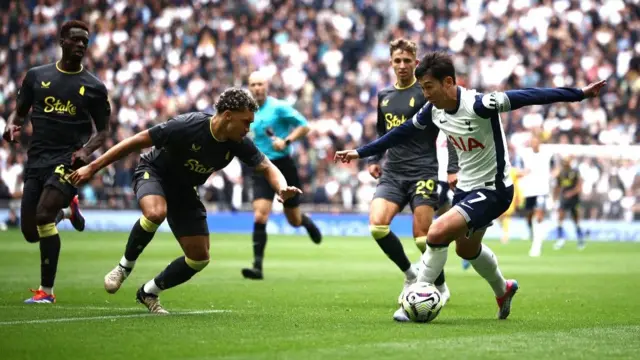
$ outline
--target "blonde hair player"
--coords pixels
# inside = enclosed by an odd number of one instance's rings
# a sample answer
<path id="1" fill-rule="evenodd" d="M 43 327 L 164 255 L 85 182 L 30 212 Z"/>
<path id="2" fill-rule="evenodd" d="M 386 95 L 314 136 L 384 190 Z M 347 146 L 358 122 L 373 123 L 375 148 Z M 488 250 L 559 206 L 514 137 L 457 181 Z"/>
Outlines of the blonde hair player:
<path id="1" fill-rule="evenodd" d="M 413 233 L 416 245 L 422 254 L 426 250 L 427 234 L 435 212 L 439 205 L 438 182 L 439 163 L 436 151 L 436 139 L 439 131 L 427 132 L 387 151 L 385 164 L 381 167 L 380 163 L 384 154 L 380 153 L 370 158 L 368 168 L 370 175 L 379 180 L 370 209 L 370 230 L 372 236 L 383 251 L 405 276 L 403 289 L 398 298 L 400 304 L 405 290 L 416 281 L 417 275 L 398 238 L 390 228 L 391 220 L 409 204 L 413 213 Z M 401 38 L 393 40 L 390 44 L 390 63 L 396 76 L 396 84 L 379 91 L 377 111 L 377 132 L 380 137 L 409 120 L 425 104 L 426 100 L 414 75 L 414 70 L 418 63 L 416 58 L 417 46 L 413 41 Z M 443 270 L 434 282 L 442 295 L 445 304 L 450 296 Z M 448 163 L 451 182 L 455 181 L 455 174 L 458 170 L 456 156 Z M 396 321 L 409 321 L 403 310 L 399 308 L 393 316 Z M 451 150 L 449 154 L 455 155 L 455 151 Z"/>

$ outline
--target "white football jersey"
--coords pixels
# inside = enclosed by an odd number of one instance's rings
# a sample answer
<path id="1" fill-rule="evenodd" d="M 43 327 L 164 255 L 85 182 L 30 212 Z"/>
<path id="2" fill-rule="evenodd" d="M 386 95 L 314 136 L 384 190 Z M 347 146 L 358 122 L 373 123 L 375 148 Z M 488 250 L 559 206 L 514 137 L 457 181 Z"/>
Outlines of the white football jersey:
<path id="1" fill-rule="evenodd" d="M 491 94 L 482 96 L 474 90 L 458 87 L 458 107 L 456 111 L 451 113 L 435 107 L 429 103 L 422 108 L 414 117 L 412 121 L 416 128 L 425 129 L 429 120 L 443 132 L 456 150 L 459 159 L 458 188 L 463 191 L 469 191 L 480 188 L 496 189 L 496 184 L 500 184 L 505 187 L 512 186 L 512 181 L 509 174 L 511 168 L 506 139 L 502 126 L 499 112 L 503 104 L 495 102 L 495 94 Z M 429 114 L 422 114 L 426 111 L 430 111 L 431 119 L 427 119 Z M 483 116 L 479 115 L 479 111 Z"/>
<path id="2" fill-rule="evenodd" d="M 575 102 L 585 100 L 585 93 L 579 88 L 533 88 L 483 94 L 457 86 L 457 109 L 448 112 L 434 107 L 431 103 L 425 104 L 414 116 L 411 121 L 407 121 L 378 139 L 357 149 L 358 157 L 365 158 L 379 154 L 392 147 L 406 142 L 408 137 L 422 131 L 442 131 L 457 153 L 459 169 L 457 187 L 463 191 L 470 191 L 483 188 L 494 190 L 513 185 L 509 175 L 511 166 L 504 132 L 502 128 L 500 113 L 514 110 L 531 105 L 541 105 L 559 102 Z"/>
<path id="3" fill-rule="evenodd" d="M 529 172 L 519 180 L 520 189 L 524 197 L 531 197 L 544 195 L 548 195 L 550 191 L 551 165 L 551 160 L 552 154 L 541 151 L 536 153 L 530 148 L 525 148 L 518 152 L 523 162 L 524 170 Z"/>
<path id="4" fill-rule="evenodd" d="M 436 140 L 436 145 L 438 165 L 438 180 L 446 182 L 447 181 L 448 173 L 447 171 L 449 158 L 448 157 L 447 139 L 445 134 L 443 132 L 439 132 L 438 136 Z"/>

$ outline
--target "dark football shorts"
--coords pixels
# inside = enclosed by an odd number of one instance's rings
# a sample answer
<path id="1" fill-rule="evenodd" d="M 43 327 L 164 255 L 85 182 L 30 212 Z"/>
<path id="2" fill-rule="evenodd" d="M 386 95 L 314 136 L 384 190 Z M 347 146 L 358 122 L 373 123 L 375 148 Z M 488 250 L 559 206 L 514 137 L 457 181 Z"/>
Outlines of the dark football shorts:
<path id="1" fill-rule="evenodd" d="M 575 211 L 579 208 L 580 200 L 579 196 L 573 196 L 575 197 L 567 198 L 562 198 L 560 201 L 560 208 L 566 211 Z"/>
<path id="2" fill-rule="evenodd" d="M 536 209 L 544 209 L 546 202 L 547 197 L 543 195 L 538 195 L 540 196 L 534 196 L 526 197 L 525 200 L 524 208 L 526 211 L 530 211 Z"/>
<path id="3" fill-rule="evenodd" d="M 397 180 L 390 174 L 384 172 L 379 181 L 373 198 L 381 198 L 399 205 L 401 211 L 408 203 L 411 207 L 412 211 L 419 206 L 425 205 L 437 209 L 439 204 L 438 185 L 437 177 L 415 180 Z"/>
<path id="4" fill-rule="evenodd" d="M 499 190 L 483 189 L 478 189 L 467 192 L 456 189 L 452 204 L 460 214 L 464 216 L 471 233 L 476 230 L 480 230 L 490 225 L 494 219 L 496 219 L 509 208 L 513 198 L 514 192 L 513 185 Z"/>
<path id="5" fill-rule="evenodd" d="M 301 189 L 301 186 L 297 170 L 293 159 L 288 156 L 282 158 L 274 160 L 270 160 L 281 172 L 285 178 L 289 186 L 294 186 Z M 252 178 L 253 182 L 253 199 L 265 199 L 273 201 L 275 194 L 275 192 L 269 184 L 265 177 L 260 173 L 254 173 Z M 285 208 L 294 208 L 300 206 L 300 195 L 298 194 L 287 200 L 283 204 Z"/>
<path id="6" fill-rule="evenodd" d="M 47 187 L 53 187 L 60 191 L 64 196 L 64 204 L 70 203 L 73 198 L 77 193 L 77 189 L 66 179 L 71 172 L 69 166 L 61 165 L 37 168 L 26 168 L 24 171 L 24 179 L 23 194 L 21 206 L 24 210 L 29 210 L 24 213 L 35 215 L 42 191 Z"/>
<path id="7" fill-rule="evenodd" d="M 164 180 L 150 169 L 146 167 L 138 167 L 134 173 L 133 184 L 133 188 L 138 201 L 148 195 L 158 195 L 165 198 L 167 205 L 167 221 L 174 235 L 178 238 L 186 236 L 208 235 L 209 231 L 207 221 L 207 213 L 203 204 L 200 199 L 196 188 L 180 184 L 171 184 Z"/>

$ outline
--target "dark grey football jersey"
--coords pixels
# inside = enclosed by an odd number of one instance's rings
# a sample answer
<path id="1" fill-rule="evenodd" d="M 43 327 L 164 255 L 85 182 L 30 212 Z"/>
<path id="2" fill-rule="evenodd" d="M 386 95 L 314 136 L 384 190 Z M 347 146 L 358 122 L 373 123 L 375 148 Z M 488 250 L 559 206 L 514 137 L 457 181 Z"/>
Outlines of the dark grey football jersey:
<path id="1" fill-rule="evenodd" d="M 382 172 L 399 179 L 419 179 L 438 178 L 438 163 L 436 149 L 436 141 L 439 131 L 438 127 L 434 126 L 427 129 L 404 143 L 389 149 L 386 153 L 387 157 Z M 415 82 L 410 86 L 406 88 L 390 87 L 383 89 L 378 95 L 377 126 L 378 136 L 382 136 L 387 132 L 407 121 L 411 121 L 412 117 L 426 102 L 419 84 Z M 369 158 L 369 163 L 381 161 L 381 156 Z"/>
<path id="2" fill-rule="evenodd" d="M 212 115 L 200 112 L 193 112 L 179 115 L 150 129 L 149 132 L 154 148 L 141 156 L 140 166 L 149 166 L 167 182 L 195 186 L 204 184 L 213 172 L 220 170 L 227 166 L 235 156 L 248 165 L 254 167 L 261 163 L 265 158 L 248 137 L 239 142 L 230 140 L 224 141 L 219 141 L 214 138 L 211 132 L 211 121 Z"/>

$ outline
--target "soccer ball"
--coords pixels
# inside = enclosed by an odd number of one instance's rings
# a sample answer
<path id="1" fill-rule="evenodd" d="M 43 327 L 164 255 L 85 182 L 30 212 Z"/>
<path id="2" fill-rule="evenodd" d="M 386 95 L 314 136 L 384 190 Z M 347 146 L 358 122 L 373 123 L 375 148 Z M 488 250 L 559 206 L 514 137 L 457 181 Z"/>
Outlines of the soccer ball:
<path id="1" fill-rule="evenodd" d="M 405 291 L 401 305 L 403 309 L 407 314 L 411 321 L 421 323 L 427 323 L 433 321 L 439 314 L 442 308 L 442 297 L 440 293 L 434 285 L 423 282 L 413 284 Z"/>

